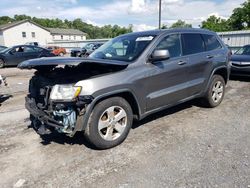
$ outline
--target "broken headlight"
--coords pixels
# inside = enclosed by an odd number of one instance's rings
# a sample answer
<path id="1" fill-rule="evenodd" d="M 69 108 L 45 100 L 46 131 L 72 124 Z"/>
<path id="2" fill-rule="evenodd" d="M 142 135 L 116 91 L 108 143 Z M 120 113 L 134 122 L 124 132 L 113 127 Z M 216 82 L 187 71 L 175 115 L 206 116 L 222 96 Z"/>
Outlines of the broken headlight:
<path id="1" fill-rule="evenodd" d="M 81 92 L 81 88 L 80 86 L 66 85 L 55 85 L 52 89 L 50 96 L 50 99 L 53 100 L 72 100 L 79 96 L 80 92 Z"/>

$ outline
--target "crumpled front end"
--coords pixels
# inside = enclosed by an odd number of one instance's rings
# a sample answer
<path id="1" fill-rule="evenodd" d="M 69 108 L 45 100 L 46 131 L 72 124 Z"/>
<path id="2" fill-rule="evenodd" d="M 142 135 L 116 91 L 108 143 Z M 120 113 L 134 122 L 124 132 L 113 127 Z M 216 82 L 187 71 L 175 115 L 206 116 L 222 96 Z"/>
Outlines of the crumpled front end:
<path id="1" fill-rule="evenodd" d="M 53 79 L 47 79 L 41 76 L 34 76 L 30 82 L 29 95 L 25 99 L 25 103 L 26 109 L 30 112 L 32 124 L 34 128 L 38 133 L 42 135 L 47 134 L 55 130 L 60 133 L 64 133 L 72 136 L 79 130 L 82 124 L 82 119 L 85 112 L 86 107 L 92 100 L 91 96 L 79 96 L 79 89 L 73 89 L 69 90 L 69 88 L 75 88 L 73 84 L 67 84 L 62 88 L 63 84 L 54 84 L 59 82 Z M 59 88 L 63 91 L 58 92 Z M 72 91 L 72 97 L 71 94 Z"/>
<path id="2" fill-rule="evenodd" d="M 45 58 L 43 59 L 36 59 L 23 62 L 19 64 L 19 68 L 24 69 L 32 68 L 37 69 L 29 84 L 29 93 L 26 99 L 26 107 L 30 113 L 33 127 L 40 134 L 46 134 L 51 131 L 54 130 L 61 133 L 65 133 L 70 135 L 74 135 L 76 131 L 82 131 L 83 127 L 82 122 L 85 121 L 83 118 L 85 111 L 88 105 L 93 99 L 87 83 L 78 85 L 77 84 L 95 77 L 95 78 L 122 70 L 126 68 L 128 64 L 121 64 L 118 62 L 109 62 L 102 60 L 83 59 L 75 58 Z M 81 91 L 85 90 L 85 92 Z"/>
<path id="3" fill-rule="evenodd" d="M 81 127 L 83 119 L 82 119 L 85 112 L 85 108 L 87 104 L 92 100 L 90 98 L 88 103 L 86 99 L 86 101 L 81 101 L 63 102 L 54 103 L 53 101 L 48 102 L 46 106 L 42 106 L 41 103 L 37 103 L 37 101 L 29 95 L 25 99 L 25 103 L 26 109 L 30 112 L 32 124 L 35 130 L 41 135 L 48 134 L 55 130 L 60 133 L 64 133 L 70 135 L 68 136 L 73 136 L 77 131 L 81 131 L 78 129 Z"/>

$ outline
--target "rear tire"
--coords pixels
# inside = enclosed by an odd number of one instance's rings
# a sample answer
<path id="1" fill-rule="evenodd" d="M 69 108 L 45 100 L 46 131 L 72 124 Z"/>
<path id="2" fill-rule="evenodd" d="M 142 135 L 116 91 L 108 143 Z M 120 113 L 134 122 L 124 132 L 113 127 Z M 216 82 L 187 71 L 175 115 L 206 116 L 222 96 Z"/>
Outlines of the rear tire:
<path id="1" fill-rule="evenodd" d="M 224 97 L 225 91 L 225 81 L 223 77 L 219 75 L 213 75 L 211 82 L 208 89 L 206 93 L 203 101 L 206 107 L 212 108 L 218 106 L 222 101 Z"/>
<path id="2" fill-rule="evenodd" d="M 1 58 L 0 60 L 0 68 L 4 68 L 5 64 L 5 63 Z"/>
<path id="3" fill-rule="evenodd" d="M 97 104 L 94 108 L 89 118 L 87 126 L 85 132 L 85 136 L 89 142 L 99 149 L 107 149 L 118 145 L 122 143 L 126 138 L 129 132 L 132 125 L 133 119 L 133 115 L 132 110 L 128 102 L 124 99 L 120 97 L 111 97 L 113 98 L 106 99 Z"/>

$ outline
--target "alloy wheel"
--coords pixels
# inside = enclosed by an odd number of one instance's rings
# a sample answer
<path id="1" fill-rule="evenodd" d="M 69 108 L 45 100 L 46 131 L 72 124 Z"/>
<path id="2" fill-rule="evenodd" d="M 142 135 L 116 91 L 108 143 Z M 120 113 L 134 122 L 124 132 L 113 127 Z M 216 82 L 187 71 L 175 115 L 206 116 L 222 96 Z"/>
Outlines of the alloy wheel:
<path id="1" fill-rule="evenodd" d="M 127 125 L 127 114 L 125 110 L 121 107 L 117 106 L 112 106 L 108 108 L 102 113 L 102 114 L 98 122 L 98 130 L 100 135 L 103 139 L 107 141 L 111 141 L 115 140 L 120 137 L 123 133 Z"/>
<path id="2" fill-rule="evenodd" d="M 217 81 L 217 83 L 216 81 L 212 89 L 212 100 L 216 103 L 217 103 L 221 100 L 223 95 L 224 89 L 223 83 L 221 81 Z"/>

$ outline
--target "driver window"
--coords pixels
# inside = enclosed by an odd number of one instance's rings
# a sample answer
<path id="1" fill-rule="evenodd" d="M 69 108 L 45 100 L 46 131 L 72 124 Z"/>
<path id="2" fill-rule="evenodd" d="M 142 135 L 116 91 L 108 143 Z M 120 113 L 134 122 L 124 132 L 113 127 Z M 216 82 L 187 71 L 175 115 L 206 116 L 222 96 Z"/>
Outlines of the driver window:
<path id="1" fill-rule="evenodd" d="M 20 46 L 21 47 L 17 47 L 11 50 L 12 53 L 20 53 L 24 52 L 24 47 Z"/>
<path id="2" fill-rule="evenodd" d="M 181 50 L 180 35 L 178 34 L 167 35 L 164 39 L 163 38 L 161 42 L 156 46 L 156 50 L 164 50 L 162 49 L 168 50 L 171 58 L 176 57 L 180 57 L 181 55 Z"/>

